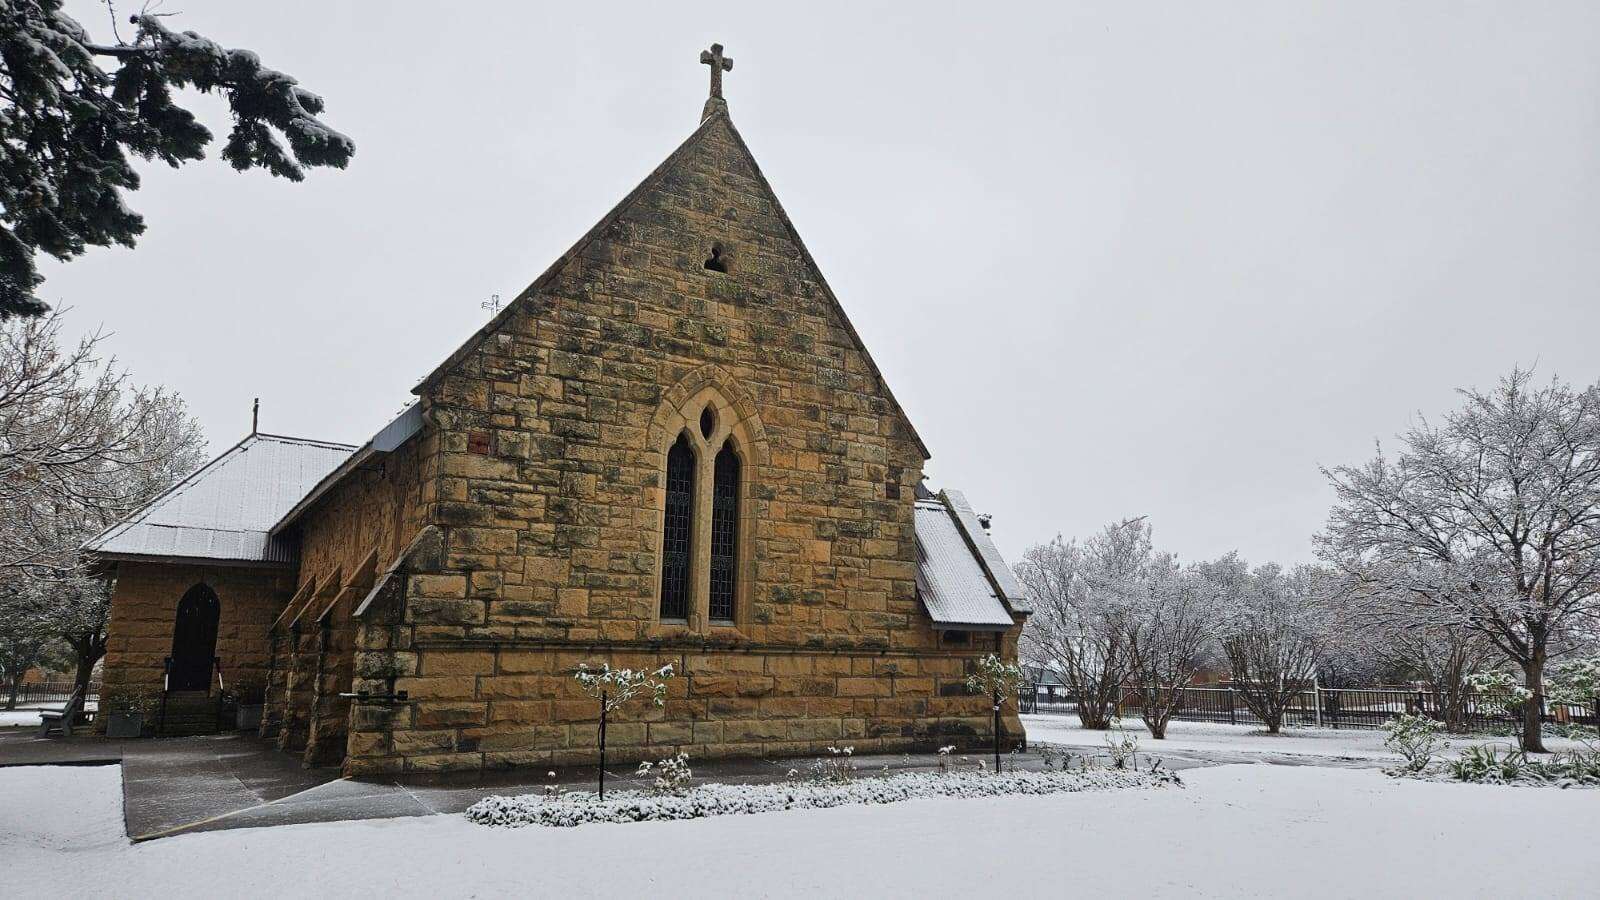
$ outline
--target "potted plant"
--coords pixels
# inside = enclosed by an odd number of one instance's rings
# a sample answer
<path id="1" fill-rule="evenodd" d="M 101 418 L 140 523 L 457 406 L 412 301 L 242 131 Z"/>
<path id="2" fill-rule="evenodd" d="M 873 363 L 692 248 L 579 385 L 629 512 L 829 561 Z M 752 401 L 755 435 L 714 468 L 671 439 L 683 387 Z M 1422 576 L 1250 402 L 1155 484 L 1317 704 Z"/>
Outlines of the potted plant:
<path id="1" fill-rule="evenodd" d="M 240 677 L 235 687 L 237 699 L 236 714 L 236 728 L 242 732 L 253 732 L 259 730 L 264 707 L 265 684 L 261 675 L 257 673 L 249 673 Z"/>
<path id="2" fill-rule="evenodd" d="M 106 688 L 103 706 L 106 711 L 106 736 L 113 738 L 136 738 L 142 735 L 145 725 L 149 721 L 159 701 L 159 691 L 154 687 L 143 685 L 119 685 Z"/>

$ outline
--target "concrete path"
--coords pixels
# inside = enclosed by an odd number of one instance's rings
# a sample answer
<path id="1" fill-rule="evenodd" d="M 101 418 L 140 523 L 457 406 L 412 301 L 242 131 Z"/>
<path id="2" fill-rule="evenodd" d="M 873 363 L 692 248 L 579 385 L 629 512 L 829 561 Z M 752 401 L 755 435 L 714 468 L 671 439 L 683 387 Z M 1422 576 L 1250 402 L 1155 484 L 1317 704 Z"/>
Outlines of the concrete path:
<path id="1" fill-rule="evenodd" d="M 132 841 L 141 841 L 192 832 L 317 822 L 459 813 L 489 794 L 537 793 L 553 783 L 566 789 L 593 790 L 597 773 L 593 767 L 568 768 L 554 772 L 523 770 L 390 781 L 342 779 L 336 769 L 304 769 L 296 758 L 276 751 L 266 740 L 235 734 L 167 739 L 113 740 L 90 736 L 38 740 L 31 731 L 25 734 L 0 732 L 0 765 L 120 764 L 122 768 L 125 830 Z M 697 782 L 754 783 L 781 781 L 792 768 L 805 774 L 811 759 L 716 761 L 694 766 Z M 1287 765 L 1358 765 L 1362 762 L 1218 752 L 1183 751 L 1160 754 L 1162 765 L 1170 771 L 1233 763 L 1269 763 Z M 862 775 L 938 769 L 937 755 L 856 756 L 857 771 Z M 634 778 L 632 765 L 608 766 L 607 785 L 613 789 L 647 788 L 645 780 Z M 1045 768 L 1039 752 L 1006 755 L 1006 765 L 1028 770 Z M 955 761 L 961 767 L 975 767 L 982 754 L 969 753 Z M 1141 753 L 1141 767 L 1151 764 Z"/>

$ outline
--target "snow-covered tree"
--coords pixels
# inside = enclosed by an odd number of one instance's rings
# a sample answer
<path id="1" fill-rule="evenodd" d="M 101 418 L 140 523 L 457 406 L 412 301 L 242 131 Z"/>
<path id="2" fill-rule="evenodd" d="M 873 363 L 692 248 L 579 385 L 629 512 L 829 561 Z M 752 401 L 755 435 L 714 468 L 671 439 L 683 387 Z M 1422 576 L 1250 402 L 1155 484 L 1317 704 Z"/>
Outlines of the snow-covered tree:
<path id="1" fill-rule="evenodd" d="M 1129 611 L 1128 628 L 1133 688 L 1137 692 L 1143 720 L 1154 739 L 1163 739 L 1169 720 L 1181 708 L 1184 689 L 1190 686 L 1198 670 L 1213 656 L 1220 620 L 1220 598 L 1224 587 L 1210 579 L 1204 567 L 1181 568 L 1170 555 L 1157 554 L 1150 568 L 1147 585 Z"/>
<path id="2" fill-rule="evenodd" d="M 15 709 L 20 683 L 26 672 L 46 659 L 56 637 L 46 625 L 28 594 L 35 582 L 19 571 L 0 572 L 0 681 L 8 686 L 4 699 L 4 709 Z"/>
<path id="3" fill-rule="evenodd" d="M 1027 550 L 1015 571 L 1035 602 L 1035 610 L 1024 629 L 1023 640 L 1028 658 L 1042 660 L 1060 676 L 1076 702 L 1077 713 L 1084 728 L 1107 729 L 1120 701 L 1122 688 L 1133 666 L 1128 637 L 1128 616 L 1131 599 L 1145 589 L 1152 557 L 1149 526 L 1142 517 L 1113 524 L 1085 542 L 1056 540 Z"/>
<path id="4" fill-rule="evenodd" d="M 1427 685 L 1432 707 L 1449 730 L 1457 733 L 1467 728 L 1472 692 L 1467 681 L 1471 676 L 1489 671 L 1502 657 L 1492 644 L 1476 631 L 1458 625 L 1418 622 L 1403 597 L 1397 603 L 1382 590 L 1371 590 L 1346 578 L 1334 594 L 1338 625 L 1343 635 L 1341 656 L 1365 662 L 1367 667 L 1399 680 L 1420 682 Z M 1324 685 L 1333 684 L 1325 678 Z"/>
<path id="5" fill-rule="evenodd" d="M 139 177 L 127 155 L 174 166 L 201 158 L 213 135 L 173 98 L 174 89 L 191 88 L 225 95 L 234 123 L 221 155 L 236 169 L 264 168 L 273 175 L 301 181 L 305 167 L 345 167 L 355 151 L 353 141 L 318 120 L 324 101 L 286 74 L 264 66 L 254 51 L 226 48 L 194 32 L 171 32 L 160 14 L 147 11 L 131 17 L 131 39 L 119 36 L 113 9 L 111 42 L 94 41 L 85 27 L 63 12 L 61 0 L 7 0 L 0 4 L 0 318 L 41 315 L 48 307 L 34 292 L 42 281 L 33 258 L 40 251 L 66 261 L 92 246 L 133 245 L 145 224 L 124 202 L 123 192 L 138 189 Z"/>
<path id="6" fill-rule="evenodd" d="M 599 752 L 598 795 L 603 800 L 605 785 L 606 746 L 607 725 L 610 713 L 642 693 L 649 693 L 653 704 L 658 707 L 664 707 L 668 682 L 674 675 L 674 667 L 670 663 L 654 670 L 623 668 L 612 668 L 609 663 L 603 663 L 599 669 L 593 669 L 581 664 L 574 677 L 585 692 L 598 701 L 600 716 L 598 736 Z"/>
<path id="7" fill-rule="evenodd" d="M 203 443 L 198 427 L 178 397 L 163 390 L 134 386 L 114 362 L 100 359 L 103 337 L 95 333 L 74 344 L 62 345 L 60 313 L 37 319 L 0 322 L 0 570 L 22 568 L 42 577 L 69 573 L 77 568 L 76 548 L 84 540 L 149 500 L 198 464 Z"/>
<path id="8" fill-rule="evenodd" d="M 1270 734 L 1280 732 L 1285 712 L 1294 705 L 1299 695 L 1313 687 L 1318 666 L 1333 642 L 1335 629 L 1328 610 L 1331 576 L 1312 566 L 1300 566 L 1287 573 L 1274 563 L 1246 573 L 1244 562 L 1232 555 L 1213 565 L 1215 578 L 1230 586 L 1223 598 L 1226 608 L 1221 625 L 1221 644 L 1231 672 L 1232 687 L 1248 709 L 1265 723 Z"/>
<path id="9" fill-rule="evenodd" d="M 180 399 L 165 391 L 134 386 L 114 362 L 99 360 L 99 334 L 63 348 L 59 313 L 36 319 L 12 319 L 0 324 L 0 576 L 23 581 L 25 589 L 8 600 L 8 621 L 39 629 L 72 648 L 78 686 L 86 689 L 93 666 L 104 655 L 110 585 L 89 573 L 77 550 L 83 542 L 158 495 L 199 463 L 203 439 Z"/>
<path id="10" fill-rule="evenodd" d="M 1392 460 L 1381 451 L 1368 464 L 1325 471 L 1338 496 L 1325 532 L 1318 537 L 1320 554 L 1371 594 L 1380 594 L 1405 611 L 1412 624 L 1464 628 L 1481 635 L 1521 670 L 1531 701 L 1522 705 L 1522 750 L 1542 752 L 1541 714 L 1546 663 L 1600 614 L 1600 385 L 1577 391 L 1557 379 L 1544 387 L 1533 386 L 1531 373 L 1517 368 L 1491 391 L 1461 391 L 1465 403 L 1437 425 L 1425 420 L 1401 436 L 1402 452 Z"/>

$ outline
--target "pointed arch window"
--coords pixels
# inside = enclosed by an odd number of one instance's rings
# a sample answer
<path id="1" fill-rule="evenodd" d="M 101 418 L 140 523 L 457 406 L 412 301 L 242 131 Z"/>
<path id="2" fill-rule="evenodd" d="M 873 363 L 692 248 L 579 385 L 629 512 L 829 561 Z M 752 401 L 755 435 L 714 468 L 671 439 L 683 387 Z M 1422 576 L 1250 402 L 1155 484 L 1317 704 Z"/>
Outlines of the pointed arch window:
<path id="1" fill-rule="evenodd" d="M 729 439 L 715 457 L 713 479 L 710 561 L 710 589 L 709 606 L 710 618 L 718 623 L 734 621 L 737 578 L 740 459 Z"/>
<path id="2" fill-rule="evenodd" d="M 660 615 L 662 619 L 687 620 L 691 595 L 690 586 L 695 498 L 695 454 L 686 435 L 681 434 L 667 453 L 665 512 L 663 537 L 662 574 L 660 597 Z"/>

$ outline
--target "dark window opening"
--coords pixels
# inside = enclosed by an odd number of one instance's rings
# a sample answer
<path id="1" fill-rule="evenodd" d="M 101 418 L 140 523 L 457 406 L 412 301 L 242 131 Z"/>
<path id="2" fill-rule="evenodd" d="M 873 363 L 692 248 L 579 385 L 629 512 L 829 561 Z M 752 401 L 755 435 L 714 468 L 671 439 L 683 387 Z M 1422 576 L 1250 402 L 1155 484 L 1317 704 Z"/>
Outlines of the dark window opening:
<path id="1" fill-rule="evenodd" d="M 665 515 L 664 520 L 660 615 L 662 619 L 687 620 L 690 594 L 689 584 L 693 522 L 695 468 L 694 453 L 685 434 L 681 435 L 667 454 Z"/>
<path id="2" fill-rule="evenodd" d="M 711 406 L 707 405 L 703 410 L 700 417 L 700 429 L 703 437 L 708 440 L 711 438 L 716 426 L 716 416 Z"/>
<path id="3" fill-rule="evenodd" d="M 953 646 L 966 646 L 970 644 L 970 633 L 965 631 L 959 631 L 951 630 L 944 632 L 944 640 L 946 645 Z"/>
<path id="4" fill-rule="evenodd" d="M 724 273 L 728 271 L 727 261 L 721 243 L 712 245 L 710 255 L 704 262 L 704 268 L 708 270 Z"/>
<path id="5" fill-rule="evenodd" d="M 739 486 L 740 462 L 731 441 L 725 443 L 715 459 L 714 472 L 711 548 L 710 616 L 713 621 L 730 622 L 734 620 L 737 571 Z"/>

